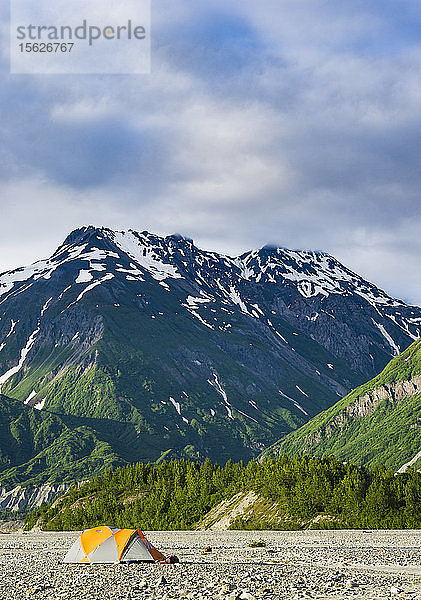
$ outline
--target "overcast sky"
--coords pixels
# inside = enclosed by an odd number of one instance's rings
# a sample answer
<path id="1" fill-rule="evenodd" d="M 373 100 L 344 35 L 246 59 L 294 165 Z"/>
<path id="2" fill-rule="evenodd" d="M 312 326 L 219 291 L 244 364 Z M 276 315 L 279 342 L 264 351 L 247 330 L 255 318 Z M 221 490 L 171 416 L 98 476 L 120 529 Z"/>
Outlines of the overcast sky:
<path id="1" fill-rule="evenodd" d="M 49 255 L 73 227 L 89 224 L 152 231 L 161 234 L 179 232 L 193 238 L 198 246 L 234 254 L 269 243 L 300 249 L 320 249 L 331 253 L 348 266 L 398 298 L 421 305 L 421 3 L 417 0 L 168 0 L 153 0 L 152 67 L 151 75 L 121 76 L 9 75 L 7 2 L 1 4 L 0 157 L 0 272 Z"/>

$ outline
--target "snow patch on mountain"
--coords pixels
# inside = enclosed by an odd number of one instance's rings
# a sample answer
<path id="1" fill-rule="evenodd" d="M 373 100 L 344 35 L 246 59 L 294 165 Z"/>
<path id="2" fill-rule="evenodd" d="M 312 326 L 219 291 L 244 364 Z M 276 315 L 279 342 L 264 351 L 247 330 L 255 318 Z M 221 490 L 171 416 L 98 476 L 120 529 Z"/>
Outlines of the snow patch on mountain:
<path id="1" fill-rule="evenodd" d="M 287 345 L 288 343 L 288 341 L 276 330 L 275 329 L 275 334 L 279 336 Z"/>
<path id="2" fill-rule="evenodd" d="M 200 307 L 200 304 L 209 303 L 212 299 L 208 297 L 194 297 L 189 295 L 186 300 L 187 307 L 190 307 L 196 309 Z"/>
<path id="3" fill-rule="evenodd" d="M 14 333 L 16 325 L 19 322 L 17 321 L 13 321 L 15 320 L 11 319 L 11 326 L 9 331 L 6 336 L 6 339 L 12 335 Z"/>
<path id="4" fill-rule="evenodd" d="M 186 299 L 186 303 L 182 304 L 189 312 L 203 324 L 207 327 L 213 330 L 215 328 L 210 324 L 197 312 L 201 305 L 208 303 L 214 299 L 207 296 L 202 292 L 205 297 L 197 297 L 189 295 Z"/>
<path id="5" fill-rule="evenodd" d="M 33 408 L 39 410 L 43 409 L 43 408 L 45 404 L 46 398 L 43 398 L 42 400 L 34 405 Z"/>
<path id="6" fill-rule="evenodd" d="M 76 302 L 80 301 L 85 294 L 106 281 L 110 280 L 114 278 L 114 275 L 108 272 L 105 276 L 89 285 L 80 293 L 76 300 Z"/>
<path id="7" fill-rule="evenodd" d="M 175 401 L 175 399 L 171 397 L 169 397 L 170 402 L 172 403 L 176 410 L 179 416 L 180 415 L 181 417 L 181 406 L 179 402 Z"/>
<path id="8" fill-rule="evenodd" d="M 374 324 L 377 327 L 381 333 L 393 350 L 395 356 L 399 355 L 401 351 L 399 347 L 395 342 L 391 336 L 382 324 L 378 323 L 373 319 L 372 320 Z"/>
<path id="9" fill-rule="evenodd" d="M 29 267 L 25 269 L 21 269 L 0 275 L 0 297 L 5 295 L 6 297 L 0 303 L 1 304 L 13 293 L 8 294 L 14 287 L 16 283 L 20 283 L 27 280 L 34 275 L 34 270 L 31 271 Z M 18 291 L 22 292 L 29 288 L 31 284 Z"/>
<path id="10" fill-rule="evenodd" d="M 253 309 L 259 313 L 261 314 L 259 315 L 265 316 L 265 314 L 256 302 L 255 304 L 251 303 L 251 307 L 253 307 Z"/>
<path id="11" fill-rule="evenodd" d="M 202 318 L 200 314 L 196 311 L 190 308 L 191 309 L 188 309 L 190 313 L 191 314 L 196 318 L 204 325 L 208 328 L 214 330 L 214 327 Z"/>
<path id="12" fill-rule="evenodd" d="M 286 394 L 281 390 L 278 390 L 279 394 L 283 397 L 287 399 L 293 403 L 295 407 L 299 409 L 301 412 L 307 416 L 309 416 L 309 414 L 297 401 Z"/>
<path id="13" fill-rule="evenodd" d="M 37 392 L 34 390 L 32 390 L 30 394 L 28 396 L 24 401 L 24 404 L 28 404 L 33 397 L 35 397 Z"/>
<path id="14" fill-rule="evenodd" d="M 143 277 L 144 273 L 137 268 L 132 262 L 130 265 L 130 269 L 126 269 L 122 267 L 117 268 L 115 269 L 117 272 L 126 273 L 126 279 L 130 281 L 145 281 Z"/>
<path id="15" fill-rule="evenodd" d="M 89 270 L 83 270 L 85 269 L 81 270 L 80 270 L 78 275 L 75 281 L 76 284 L 86 283 L 92 281 L 93 277 L 93 276 Z"/>
<path id="16" fill-rule="evenodd" d="M 71 289 L 72 286 L 70 285 L 68 286 L 62 291 L 58 297 L 58 300 L 61 300 L 64 295 L 67 291 Z"/>
<path id="17" fill-rule="evenodd" d="M 227 395 L 219 380 L 217 375 L 216 372 L 213 372 L 213 380 L 208 379 L 207 382 L 213 387 L 214 387 L 217 391 L 222 397 L 224 401 L 224 405 L 227 411 L 228 416 L 231 420 L 232 419 L 234 418 L 232 412 L 232 406 L 228 400 Z"/>
<path id="18" fill-rule="evenodd" d="M 111 251 L 97 248 L 98 247 L 93 247 L 88 251 L 78 255 L 79 260 L 86 260 L 90 262 L 94 261 L 101 261 L 109 257 L 120 259 L 120 255 L 115 252 Z"/>
<path id="19" fill-rule="evenodd" d="M 169 398 L 170 402 L 172 403 L 178 414 L 186 424 L 189 424 L 189 420 L 181 414 L 181 406 L 179 402 L 177 402 L 174 398 L 170 397 Z"/>
<path id="20" fill-rule="evenodd" d="M 31 349 L 35 341 L 37 335 L 40 329 L 39 325 L 31 334 L 26 342 L 25 347 L 21 350 L 20 357 L 18 364 L 7 371 L 0 377 L 0 391 L 1 393 L 2 385 L 7 381 L 21 369 L 25 361 L 27 355 Z"/>
<path id="21" fill-rule="evenodd" d="M 40 315 L 43 316 L 47 309 L 53 299 L 53 297 L 50 297 L 44 304 L 41 310 Z"/>
<path id="22" fill-rule="evenodd" d="M 258 422 L 257 420 L 246 413 L 237 408 L 237 412 L 241 414 L 254 422 L 258 424 Z"/>
<path id="23" fill-rule="evenodd" d="M 154 248 L 147 244 L 139 235 L 131 231 L 126 232 L 114 232 L 113 240 L 118 247 L 135 261 L 139 265 L 149 272 L 152 277 L 158 281 L 162 281 L 168 278 L 182 278 L 176 267 L 170 263 L 164 261 Z"/>
<path id="24" fill-rule="evenodd" d="M 50 279 L 53 272 L 63 264 L 76 260 L 85 260 L 90 262 L 96 260 L 102 260 L 108 257 L 120 258 L 115 252 L 102 250 L 94 248 L 84 253 L 86 249 L 87 243 L 80 245 L 71 245 L 63 246 L 49 259 L 37 261 L 31 265 L 0 274 L 0 296 L 3 296 L 12 290 L 12 295 L 21 293 L 24 289 L 14 289 L 15 285 L 32 279 L 35 281 L 41 278 Z M 90 266 L 95 270 L 103 270 L 102 265 L 97 265 L 91 264 Z"/>
<path id="25" fill-rule="evenodd" d="M 417 340 L 421 335 L 421 330 L 417 329 L 415 333 L 411 332 L 408 326 L 408 324 L 403 321 L 399 322 L 395 315 L 386 314 L 386 317 L 390 319 L 393 323 L 405 332 L 408 336 L 414 340 Z M 421 319 L 417 319 L 407 318 L 408 322 L 421 325 Z"/>
<path id="26" fill-rule="evenodd" d="M 53 272 L 62 265 L 76 260 L 80 260 L 89 262 L 90 269 L 96 271 L 102 271 L 106 269 L 104 265 L 95 263 L 94 261 L 103 260 L 107 258 L 119 258 L 118 254 L 112 251 L 104 250 L 94 247 L 84 252 L 89 244 L 85 243 L 80 245 L 65 245 L 59 248 L 57 252 L 49 259 L 37 261 L 31 265 L 0 274 L 0 296 L 10 297 L 21 293 L 26 290 L 30 286 L 23 288 L 15 287 L 15 285 L 32 279 L 36 281 L 41 278 L 50 279 Z M 88 278 L 88 271 L 82 269 L 78 276 L 77 284 L 92 280 Z"/>
<path id="27" fill-rule="evenodd" d="M 249 314 L 246 304 L 245 304 L 237 290 L 232 286 L 230 286 L 229 291 L 229 296 L 234 304 L 238 305 L 243 313 Z"/>

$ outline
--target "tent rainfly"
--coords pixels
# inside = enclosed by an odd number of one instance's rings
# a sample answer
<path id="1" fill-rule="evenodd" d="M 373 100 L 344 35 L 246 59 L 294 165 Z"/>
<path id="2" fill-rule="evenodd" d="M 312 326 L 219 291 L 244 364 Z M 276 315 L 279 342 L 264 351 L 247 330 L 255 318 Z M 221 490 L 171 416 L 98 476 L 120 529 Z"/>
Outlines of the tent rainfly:
<path id="1" fill-rule="evenodd" d="M 141 530 L 127 529 L 119 529 L 106 526 L 100 526 L 83 531 L 82 533 L 69 549 L 62 563 L 112 563 L 130 561 L 145 561 L 152 562 L 165 560 L 164 555 L 155 548 L 146 538 Z"/>

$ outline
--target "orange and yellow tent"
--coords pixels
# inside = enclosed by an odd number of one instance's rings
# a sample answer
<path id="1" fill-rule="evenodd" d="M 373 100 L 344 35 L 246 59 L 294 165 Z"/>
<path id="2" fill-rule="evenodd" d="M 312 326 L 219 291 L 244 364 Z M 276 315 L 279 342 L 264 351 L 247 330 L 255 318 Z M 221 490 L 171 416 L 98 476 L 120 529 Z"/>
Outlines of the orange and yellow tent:
<path id="1" fill-rule="evenodd" d="M 65 563 L 110 563 L 130 561 L 147 561 L 152 562 L 165 560 L 164 555 L 155 548 L 146 538 L 141 530 L 129 529 L 119 529 L 106 526 L 99 526 L 94 528 L 83 531 L 68 551 L 63 561 Z"/>

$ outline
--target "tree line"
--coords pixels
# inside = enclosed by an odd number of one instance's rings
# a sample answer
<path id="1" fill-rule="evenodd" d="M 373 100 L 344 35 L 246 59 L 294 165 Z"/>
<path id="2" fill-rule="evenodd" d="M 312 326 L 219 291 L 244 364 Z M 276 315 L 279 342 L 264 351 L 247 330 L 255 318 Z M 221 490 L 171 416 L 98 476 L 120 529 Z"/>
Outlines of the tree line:
<path id="1" fill-rule="evenodd" d="M 305 456 L 268 458 L 262 462 L 252 461 L 247 464 L 228 461 L 223 467 L 208 460 L 201 463 L 182 459 L 152 463 L 140 463 L 111 470 L 107 469 L 79 487 L 75 484 L 62 499 L 50 505 L 45 505 L 27 515 L 25 525 L 28 530 L 37 523 L 45 530 L 78 530 L 105 524 L 123 528 L 139 528 L 147 530 L 191 529 L 219 502 L 240 492 L 253 490 L 263 500 L 276 505 L 276 519 L 265 513 L 264 507 L 247 518 L 238 518 L 231 524 L 231 528 L 250 529 L 295 529 L 307 527 L 330 528 L 421 528 L 421 473 L 410 468 L 406 473 L 396 474 L 382 466 L 369 469 L 338 461 L 332 456 L 317 458 Z"/>

